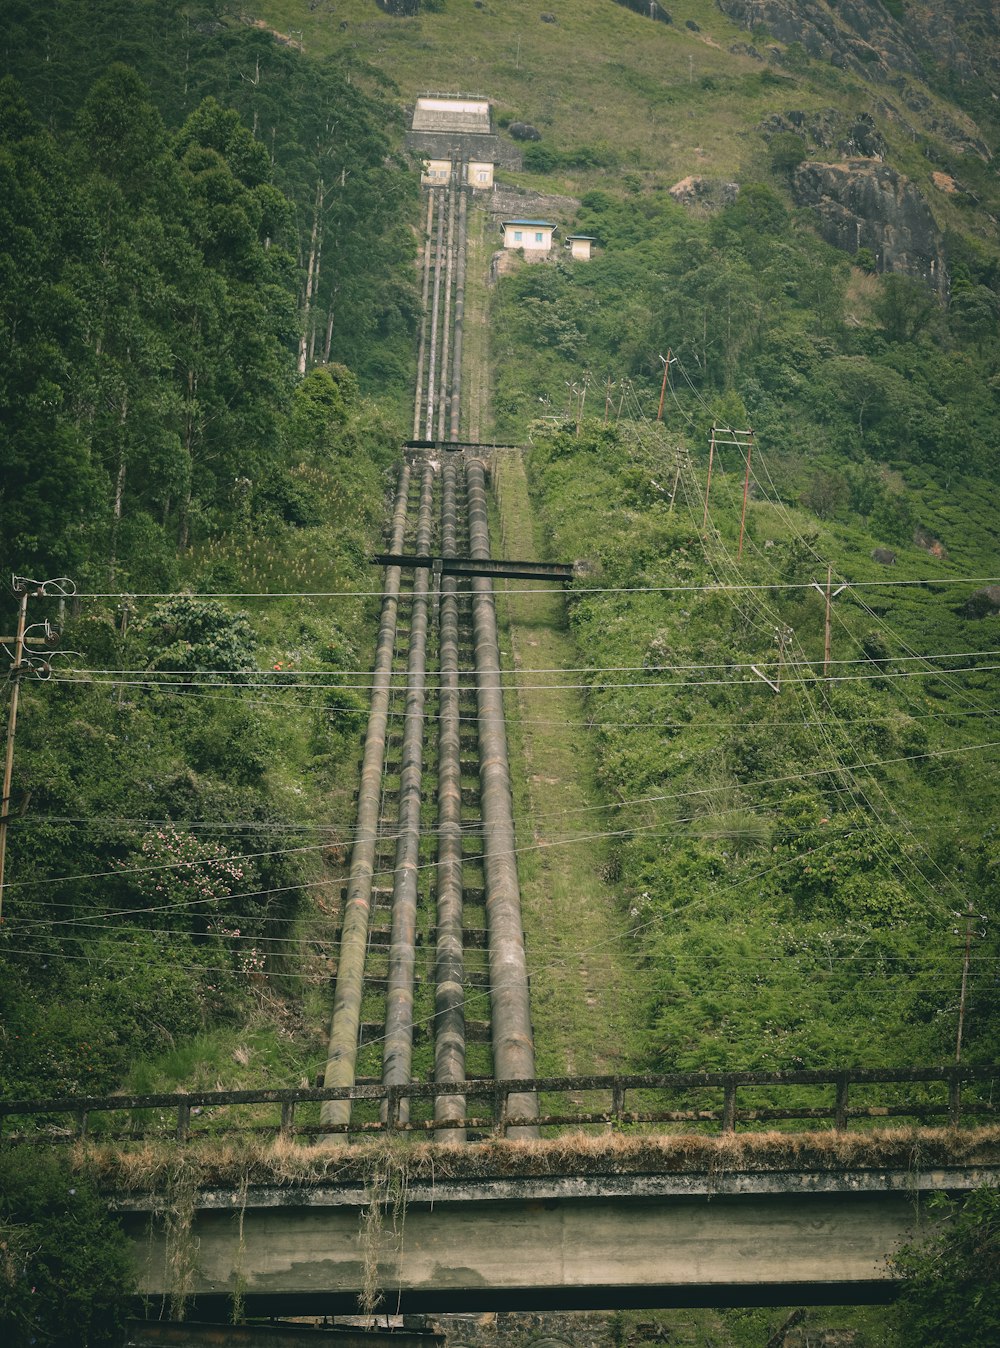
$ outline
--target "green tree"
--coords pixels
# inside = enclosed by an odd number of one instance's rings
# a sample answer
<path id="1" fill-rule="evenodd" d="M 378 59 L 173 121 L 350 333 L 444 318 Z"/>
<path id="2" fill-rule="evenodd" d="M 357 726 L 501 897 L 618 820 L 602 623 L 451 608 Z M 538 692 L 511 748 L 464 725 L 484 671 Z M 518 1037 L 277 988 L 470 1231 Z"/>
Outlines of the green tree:
<path id="1" fill-rule="evenodd" d="M 897 1309 L 905 1341 L 927 1348 L 992 1348 L 1000 1339 L 1000 1188 L 982 1187 L 963 1200 L 941 1196 L 932 1200 L 929 1213 L 933 1221 L 923 1238 L 904 1246 L 893 1258 L 894 1270 L 903 1281 Z"/>
<path id="2" fill-rule="evenodd" d="M 44 1344 L 54 1348 L 103 1348 L 122 1343 L 127 1302 L 135 1280 L 127 1241 L 89 1175 L 73 1172 L 66 1159 L 22 1149 L 0 1153 L 0 1318 L 7 1348 Z"/>
<path id="3" fill-rule="evenodd" d="M 936 308 L 936 302 L 931 292 L 920 282 L 901 275 L 886 275 L 882 280 L 880 293 L 873 306 L 875 314 L 889 340 L 896 343 L 911 342 L 920 334 Z"/>

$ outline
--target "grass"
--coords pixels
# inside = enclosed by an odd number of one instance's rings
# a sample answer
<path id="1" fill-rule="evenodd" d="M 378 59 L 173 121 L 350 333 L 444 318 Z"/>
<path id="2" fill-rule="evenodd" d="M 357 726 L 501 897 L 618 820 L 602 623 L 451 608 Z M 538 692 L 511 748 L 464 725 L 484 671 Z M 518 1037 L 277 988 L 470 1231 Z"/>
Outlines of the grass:
<path id="1" fill-rule="evenodd" d="M 554 23 L 542 24 L 536 7 L 523 0 L 488 3 L 478 10 L 452 0 L 440 11 L 404 20 L 380 13 L 371 0 L 339 0 L 335 14 L 306 0 L 263 0 L 256 12 L 277 32 L 302 38 L 306 52 L 321 57 L 334 54 L 370 63 L 395 81 L 406 103 L 428 89 L 480 93 L 491 98 L 499 117 L 533 123 L 552 147 L 607 146 L 617 158 L 618 168 L 568 174 L 557 190 L 583 191 L 637 174 L 669 184 L 691 173 L 750 179 L 769 176 L 766 147 L 756 128 L 771 114 L 794 108 L 809 112 L 838 107 L 849 116 L 872 103 L 872 88 L 859 78 L 820 61 L 808 61 L 794 71 L 757 60 L 742 50 L 752 38 L 708 0 L 686 0 L 670 6 L 673 25 L 658 24 L 606 0 L 579 0 Z M 968 160 L 939 135 L 922 135 L 918 146 L 911 124 L 927 122 L 906 107 L 905 94 L 879 84 L 878 99 L 894 108 L 880 123 L 899 168 L 927 186 L 934 166 L 954 167 L 956 159 L 969 179 Z M 951 122 L 967 133 L 976 129 L 964 115 L 922 86 L 916 86 L 942 125 Z M 943 222 L 966 230 L 970 218 L 966 208 L 932 189 L 932 207 Z M 984 174 L 973 173 L 975 191 L 986 202 L 991 188 Z M 700 25 L 698 33 L 685 27 L 688 18 Z M 520 179 L 533 186 L 534 174 Z"/>
<path id="2" fill-rule="evenodd" d="M 560 592 L 519 593 L 522 589 L 539 590 L 538 583 L 508 582 L 500 608 L 505 618 L 514 675 L 508 731 L 517 770 L 515 796 L 519 833 L 522 903 L 529 955 L 539 1071 L 545 1074 L 607 1072 L 634 1067 L 646 996 L 642 972 L 630 947 L 629 922 L 622 898 L 610 880 L 608 840 L 590 836 L 608 829 L 607 803 L 597 789 L 593 745 L 587 730 L 585 709 L 577 689 L 552 686 L 553 676 L 534 672 L 574 667 L 578 658 L 565 627 L 565 610 Z M 530 559 L 546 553 L 527 496 L 527 482 L 519 453 L 500 454 L 495 470 L 505 556 Z"/>
<path id="3" fill-rule="evenodd" d="M 324 1142 L 305 1146 L 288 1139 L 212 1139 L 180 1147 L 170 1142 L 142 1142 L 127 1148 L 91 1142 L 74 1143 L 70 1153 L 74 1167 L 90 1170 L 107 1192 L 123 1195 L 157 1191 L 180 1168 L 194 1173 L 196 1186 L 297 1185 L 322 1182 L 364 1186 L 376 1167 L 383 1168 L 388 1159 L 411 1181 L 455 1178 L 622 1174 L 727 1174 L 792 1170 L 812 1171 L 897 1168 L 912 1172 L 943 1165 L 992 1165 L 1000 1155 L 1000 1127 L 991 1126 L 957 1132 L 941 1129 L 893 1128 L 854 1133 L 819 1132 L 792 1134 L 781 1132 L 734 1133 L 713 1137 L 685 1133 L 588 1136 L 577 1132 L 538 1141 L 493 1140 L 474 1145 L 424 1142 L 404 1146 L 397 1140 L 380 1140 L 347 1148 Z"/>

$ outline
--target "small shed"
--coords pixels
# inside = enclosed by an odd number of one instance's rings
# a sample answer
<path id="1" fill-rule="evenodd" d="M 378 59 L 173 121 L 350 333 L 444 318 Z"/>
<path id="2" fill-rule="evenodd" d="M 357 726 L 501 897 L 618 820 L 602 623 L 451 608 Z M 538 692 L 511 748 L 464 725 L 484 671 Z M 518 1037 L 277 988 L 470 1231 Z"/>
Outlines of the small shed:
<path id="1" fill-rule="evenodd" d="M 597 240 L 592 236 L 576 234 L 567 236 L 565 242 L 571 253 L 572 258 L 576 260 L 590 260 L 593 256 L 593 251 Z"/>
<path id="2" fill-rule="evenodd" d="M 547 252 L 551 250 L 554 230 L 558 227 L 553 223 L 541 220 L 523 219 L 510 219 L 501 222 L 504 249 L 523 249 L 527 252 Z"/>

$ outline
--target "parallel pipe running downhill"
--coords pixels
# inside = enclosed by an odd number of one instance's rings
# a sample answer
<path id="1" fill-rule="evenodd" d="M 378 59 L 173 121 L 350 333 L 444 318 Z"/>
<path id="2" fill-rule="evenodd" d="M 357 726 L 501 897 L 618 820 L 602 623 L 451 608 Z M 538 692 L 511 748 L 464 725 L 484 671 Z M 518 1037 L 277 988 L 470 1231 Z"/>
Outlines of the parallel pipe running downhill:
<path id="1" fill-rule="evenodd" d="M 442 317 L 442 336 L 439 356 L 440 388 L 437 411 L 438 415 L 437 437 L 443 440 L 446 428 L 446 413 L 449 401 L 448 385 L 450 381 L 449 344 L 452 309 L 452 291 L 454 268 L 456 209 L 455 165 L 453 161 L 448 193 L 448 224 L 445 287 L 445 300 Z"/>
<path id="2" fill-rule="evenodd" d="M 414 1017 L 414 987 L 425 702 L 429 569 L 419 567 L 415 572 L 411 609 L 411 620 L 399 794 L 398 830 L 396 843 L 386 1011 L 383 1052 L 383 1083 L 387 1086 L 408 1084 L 411 1078 Z M 423 466 L 416 544 L 419 555 L 426 555 L 431 546 L 434 468 L 428 459 Z M 398 1120 L 408 1122 L 409 1101 L 400 1099 Z"/>
<path id="3" fill-rule="evenodd" d="M 438 334 L 441 294 L 442 269 L 445 241 L 445 210 L 443 202 L 439 202 L 436 241 L 436 252 L 430 330 L 429 364 L 425 429 L 426 439 L 432 439 L 434 432 L 434 420 L 438 351 Z"/>
<path id="4" fill-rule="evenodd" d="M 354 1085 L 364 984 L 364 970 L 370 920 L 374 863 L 377 843 L 383 769 L 401 573 L 399 567 L 388 567 L 385 572 L 384 591 L 359 791 L 355 841 L 353 846 L 343 920 L 334 1005 L 323 1084 L 330 1087 L 348 1087 Z M 409 492 L 410 467 L 405 461 L 400 471 L 392 524 L 392 547 L 403 547 Z M 325 1101 L 321 1109 L 322 1125 L 345 1125 L 350 1122 L 350 1101 Z"/>
<path id="5" fill-rule="evenodd" d="M 463 909 L 459 677 L 457 579 L 453 576 L 441 577 L 439 640 L 438 845 L 437 874 L 437 926 L 435 1015 L 435 1082 L 442 1083 L 465 1080 L 465 1045 Z M 443 557 L 457 555 L 456 467 L 453 455 L 446 455 L 442 471 L 441 541 Z M 465 1096 L 436 1096 L 435 1120 L 461 1120 L 465 1114 Z M 450 1129 L 441 1131 L 442 1140 L 464 1141 L 466 1130 Z"/>
<path id="6" fill-rule="evenodd" d="M 484 859 L 489 956 L 494 1074 L 498 1080 L 523 1079 L 534 1077 L 534 1051 L 529 1002 L 529 986 L 522 927 L 511 788 L 502 697 L 496 615 L 491 580 L 479 576 L 472 581 Z M 466 458 L 470 555 L 477 560 L 490 559 L 485 470 L 480 458 Z M 528 1092 L 509 1095 L 509 1113 L 516 1118 L 538 1117 L 537 1095 Z M 508 1137 L 538 1137 L 538 1128 L 530 1124 L 508 1130 Z"/>
<path id="7" fill-rule="evenodd" d="M 412 435 L 416 440 L 420 432 L 423 384 L 427 342 L 429 285 L 431 270 L 432 238 L 433 217 L 435 197 L 433 193 L 428 193 L 428 198 L 425 228 L 422 291 L 421 324 L 418 352 L 414 414 Z"/>
<path id="8" fill-rule="evenodd" d="M 453 331 L 453 349 L 449 433 L 452 442 L 457 442 L 460 432 L 460 406 L 464 311 L 465 277 L 466 273 L 467 193 L 461 189 L 459 200 L 459 218 L 456 257 L 456 274 Z M 465 165 L 463 161 L 461 171 L 464 179 Z"/>

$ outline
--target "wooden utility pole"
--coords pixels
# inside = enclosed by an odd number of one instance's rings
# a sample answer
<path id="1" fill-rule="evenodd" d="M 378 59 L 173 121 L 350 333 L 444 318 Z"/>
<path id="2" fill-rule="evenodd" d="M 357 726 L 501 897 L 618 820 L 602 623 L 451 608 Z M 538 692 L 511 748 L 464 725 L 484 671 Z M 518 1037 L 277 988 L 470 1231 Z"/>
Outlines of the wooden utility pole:
<path id="1" fill-rule="evenodd" d="M 612 383 L 610 376 L 608 376 L 606 388 L 606 395 L 604 417 L 604 424 L 607 424 L 609 419 L 610 397 L 611 393 Z"/>
<path id="2" fill-rule="evenodd" d="M 747 434 L 748 438 L 746 442 L 746 465 L 741 514 L 738 554 L 738 559 L 742 557 L 743 544 L 744 538 L 746 510 L 750 478 L 753 437 L 753 433 L 751 429 Z"/>
<path id="3" fill-rule="evenodd" d="M 671 351 L 669 347 L 666 358 L 663 362 L 664 366 L 657 418 L 657 422 L 662 422 L 666 390 L 668 381 L 669 369 L 671 361 Z M 663 356 L 659 358 L 663 361 Z"/>
<path id="4" fill-rule="evenodd" d="M 832 590 L 832 566 L 828 565 L 828 572 L 825 590 L 818 582 L 812 582 L 813 586 L 825 599 L 824 649 L 823 678 L 828 678 L 831 659 L 831 616 L 832 600 L 838 596 L 846 587 L 846 583 L 839 586 L 836 590 Z"/>
<path id="5" fill-rule="evenodd" d="M 713 467 L 715 450 L 716 429 L 713 425 L 710 436 L 710 450 L 705 495 L 703 519 L 703 533 L 707 526 L 709 498 Z"/>
<path id="6" fill-rule="evenodd" d="M 13 590 L 19 597 L 16 632 L 13 638 L 0 637 L 1 641 L 10 641 L 13 647 L 13 662 L 10 668 L 11 695 L 8 713 L 3 772 L 2 797 L 0 797 L 0 923 L 3 923 L 3 907 L 6 847 L 8 827 L 11 816 L 12 778 L 20 683 L 26 669 L 48 674 L 48 663 L 39 664 L 25 658 L 28 646 L 48 644 L 51 633 L 47 623 L 44 624 L 44 637 L 30 637 L 26 635 L 28 598 L 57 595 L 61 598 L 77 593 L 75 583 L 65 578 L 39 582 L 16 576 L 13 580 Z"/>

